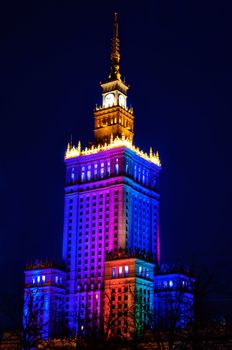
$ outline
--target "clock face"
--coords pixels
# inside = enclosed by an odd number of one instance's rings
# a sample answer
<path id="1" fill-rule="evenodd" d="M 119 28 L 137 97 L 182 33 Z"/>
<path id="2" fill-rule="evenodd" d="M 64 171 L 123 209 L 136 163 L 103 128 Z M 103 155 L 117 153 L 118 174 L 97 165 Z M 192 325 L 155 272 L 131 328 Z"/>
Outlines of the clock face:
<path id="1" fill-rule="evenodd" d="M 106 95 L 105 98 L 105 107 L 109 107 L 113 106 L 114 102 L 114 94 L 110 93 Z"/>
<path id="2" fill-rule="evenodd" d="M 124 96 L 120 94 L 119 97 L 119 105 L 125 107 L 126 101 L 125 102 L 125 97 Z"/>

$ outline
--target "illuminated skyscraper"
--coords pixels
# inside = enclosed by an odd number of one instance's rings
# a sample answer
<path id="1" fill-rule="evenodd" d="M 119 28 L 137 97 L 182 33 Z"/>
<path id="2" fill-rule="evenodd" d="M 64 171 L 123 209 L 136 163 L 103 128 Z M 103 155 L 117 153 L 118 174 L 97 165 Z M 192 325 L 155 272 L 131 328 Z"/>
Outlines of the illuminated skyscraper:
<path id="1" fill-rule="evenodd" d="M 152 292 L 153 271 L 154 267 L 150 262 L 159 262 L 159 195 L 157 188 L 160 166 L 158 153 L 145 154 L 133 145 L 134 127 L 134 120 L 133 109 L 127 107 L 127 95 L 128 87 L 125 82 L 121 80 L 119 65 L 120 60 L 117 15 L 115 15 L 111 57 L 111 67 L 108 80 L 101 84 L 102 90 L 102 105 L 96 108 L 94 115 L 94 142 L 90 148 L 81 151 L 80 143 L 75 147 L 69 145 L 65 157 L 66 168 L 65 211 L 63 251 L 63 258 L 67 266 L 68 312 L 69 326 L 76 328 L 76 322 L 72 315 L 79 315 L 79 320 L 84 320 L 89 315 L 101 315 L 106 307 L 104 299 L 106 292 L 111 293 L 110 284 L 121 283 L 117 278 L 126 278 L 134 285 L 132 294 L 137 284 Z M 144 261 L 137 263 L 136 256 L 145 257 L 150 263 Z M 136 273 L 140 275 L 140 281 L 135 280 Z M 125 264 L 123 259 L 132 256 L 129 260 Z M 81 321 L 80 326 L 85 327 Z"/>
<path id="2" fill-rule="evenodd" d="M 155 312 L 154 280 L 155 266 L 159 266 L 160 258 L 159 198 L 158 184 L 159 180 L 160 163 L 158 152 L 154 153 L 151 147 L 148 155 L 133 144 L 134 130 L 134 118 L 133 109 L 128 107 L 127 100 L 128 85 L 121 79 L 120 68 L 120 59 L 117 16 L 115 13 L 114 24 L 114 33 L 112 42 L 110 74 L 107 81 L 101 84 L 102 92 L 102 105 L 97 107 L 94 113 L 94 140 L 89 148 L 82 149 L 80 140 L 76 147 L 69 143 L 65 157 L 66 173 L 63 245 L 63 257 L 65 272 L 54 270 L 50 272 L 54 280 L 45 277 L 40 265 L 26 271 L 27 283 L 26 293 L 36 287 L 45 295 L 56 292 L 56 296 L 63 304 L 62 314 L 72 334 L 86 334 L 90 328 L 100 329 L 110 335 L 131 335 L 151 326 L 151 320 Z M 52 281 L 53 289 L 46 289 L 45 281 Z M 55 305 L 51 310 L 47 308 L 46 313 L 53 312 Z"/>

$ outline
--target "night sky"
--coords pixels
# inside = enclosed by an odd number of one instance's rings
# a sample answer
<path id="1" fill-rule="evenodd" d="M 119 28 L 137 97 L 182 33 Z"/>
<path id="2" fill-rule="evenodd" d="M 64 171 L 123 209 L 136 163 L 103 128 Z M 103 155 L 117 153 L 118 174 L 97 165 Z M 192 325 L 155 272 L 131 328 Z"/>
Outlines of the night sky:
<path id="1" fill-rule="evenodd" d="M 6 1 L 0 5 L 0 146 L 1 151 L 0 174 L 0 268 L 1 278 L 0 299 L 7 293 L 23 298 L 24 264 L 41 257 L 61 261 L 63 219 L 64 153 L 71 134 L 75 144 L 80 138 L 84 147 L 93 139 L 93 108 L 101 102 L 100 81 L 106 81 L 109 73 L 110 53 L 114 10 L 118 11 L 121 54 L 121 74 L 130 85 L 129 100 L 135 111 L 135 144 L 147 152 L 150 146 L 159 150 L 162 163 L 161 182 L 161 258 L 163 262 L 177 261 L 205 266 L 216 273 L 217 282 L 223 283 L 226 303 L 232 305 L 226 285 L 231 287 L 232 266 L 231 247 L 231 230 L 232 165 L 231 161 L 232 141 L 231 132 L 232 32 L 231 1 L 141 1 L 86 1 L 15 2 Z"/>

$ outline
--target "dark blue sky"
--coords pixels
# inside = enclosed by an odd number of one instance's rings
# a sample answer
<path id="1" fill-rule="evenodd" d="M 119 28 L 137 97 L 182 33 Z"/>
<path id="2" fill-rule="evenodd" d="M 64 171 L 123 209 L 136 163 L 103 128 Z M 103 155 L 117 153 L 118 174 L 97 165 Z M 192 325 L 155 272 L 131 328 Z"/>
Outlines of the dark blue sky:
<path id="1" fill-rule="evenodd" d="M 231 109 L 232 53 L 231 44 L 232 26 L 230 1 L 137 1 L 85 1 L 16 2 L 8 1 L 0 4 L 0 113 L 1 129 L 0 146 L 1 151 L 0 184 L 0 251 L 1 293 L 10 291 L 23 296 L 23 270 L 25 263 L 38 257 L 60 259 L 62 246 L 64 169 L 63 157 L 71 132 L 74 140 L 81 139 L 84 146 L 93 138 L 93 107 L 101 102 L 101 91 L 98 82 L 106 80 L 109 72 L 110 42 L 112 35 L 113 11 L 119 11 L 119 28 L 121 44 L 121 71 L 130 85 L 129 100 L 135 111 L 135 143 L 148 152 L 150 145 L 159 150 L 163 168 L 161 175 L 161 257 L 163 261 L 194 262 L 208 266 L 213 271 L 217 265 L 217 278 L 230 283 L 232 261 L 231 254 L 232 139 L 231 134 Z"/>

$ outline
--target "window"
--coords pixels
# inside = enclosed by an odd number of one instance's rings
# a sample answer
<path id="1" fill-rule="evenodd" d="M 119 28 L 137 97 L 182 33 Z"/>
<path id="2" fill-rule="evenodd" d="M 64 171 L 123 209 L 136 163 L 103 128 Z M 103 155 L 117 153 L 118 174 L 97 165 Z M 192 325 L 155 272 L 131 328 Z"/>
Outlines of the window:
<path id="1" fill-rule="evenodd" d="M 116 157 L 115 170 L 115 172 L 118 176 L 119 170 L 118 157 L 117 159 Z"/>
<path id="2" fill-rule="evenodd" d="M 85 167 L 82 167 L 81 174 L 81 182 L 84 182 L 85 180 Z"/>
<path id="3" fill-rule="evenodd" d="M 101 163 L 100 176 L 102 179 L 104 176 L 104 163 Z"/>
<path id="4" fill-rule="evenodd" d="M 107 176 L 110 176 L 110 161 L 108 161 L 107 164 Z"/>
<path id="5" fill-rule="evenodd" d="M 37 276 L 37 282 L 40 283 L 40 276 Z"/>
<path id="6" fill-rule="evenodd" d="M 143 185 L 145 182 L 145 174 L 144 173 L 145 171 L 143 169 L 142 181 Z"/>
<path id="7" fill-rule="evenodd" d="M 125 276 L 128 276 L 129 268 L 130 267 L 126 266 L 124 268 L 124 272 Z"/>
<path id="8" fill-rule="evenodd" d="M 137 167 L 138 166 L 134 165 L 134 178 L 136 181 L 137 173 Z"/>
<path id="9" fill-rule="evenodd" d="M 74 168 L 72 168 L 71 176 L 71 180 L 74 181 L 75 179 L 75 177 Z"/>
<path id="10" fill-rule="evenodd" d="M 118 274 L 120 278 L 122 275 L 122 266 L 119 266 L 119 271 Z"/>
<path id="11" fill-rule="evenodd" d="M 125 172 L 128 173 L 128 163 L 126 163 L 126 165 Z"/>
<path id="12" fill-rule="evenodd" d="M 44 275 L 42 275 L 42 282 L 45 282 L 46 278 L 46 276 Z"/>
<path id="13" fill-rule="evenodd" d="M 112 270 L 112 278 L 116 278 L 116 267 L 113 267 Z"/>
<path id="14" fill-rule="evenodd" d="M 88 170 L 87 173 L 87 180 L 90 181 L 91 179 L 91 170 Z"/>
<path id="15" fill-rule="evenodd" d="M 55 276 L 55 283 L 58 283 L 59 279 L 58 276 Z"/>
<path id="16" fill-rule="evenodd" d="M 139 273 L 141 276 L 142 272 L 142 266 L 139 266 Z"/>

